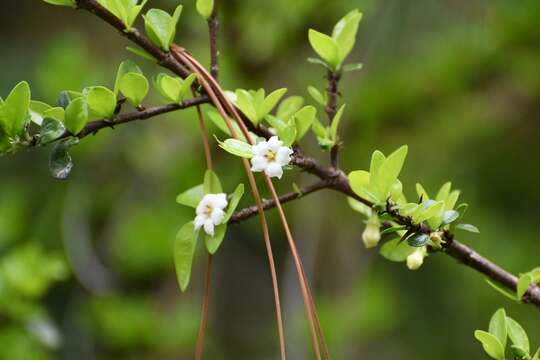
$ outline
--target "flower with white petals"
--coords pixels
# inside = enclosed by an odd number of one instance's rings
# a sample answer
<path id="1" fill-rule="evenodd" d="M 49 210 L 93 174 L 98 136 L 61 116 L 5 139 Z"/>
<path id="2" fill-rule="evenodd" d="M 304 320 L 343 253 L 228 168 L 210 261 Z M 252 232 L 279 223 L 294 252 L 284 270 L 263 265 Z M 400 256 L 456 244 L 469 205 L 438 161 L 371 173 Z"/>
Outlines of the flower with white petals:
<path id="1" fill-rule="evenodd" d="M 195 229 L 197 230 L 203 227 L 205 232 L 210 236 L 214 236 L 214 228 L 222 223 L 225 217 L 224 209 L 227 207 L 228 203 L 226 196 L 223 192 L 219 194 L 206 194 L 199 203 L 196 209 L 196 216 L 194 221 Z"/>
<path id="2" fill-rule="evenodd" d="M 252 146 L 252 148 L 254 155 L 251 160 L 252 167 L 252 171 L 257 172 L 264 172 L 267 176 L 281 178 L 283 174 L 283 167 L 289 164 L 291 160 L 291 156 L 293 152 L 291 148 L 284 146 L 277 136 L 273 136 L 267 141 L 262 141 L 257 144 Z"/>

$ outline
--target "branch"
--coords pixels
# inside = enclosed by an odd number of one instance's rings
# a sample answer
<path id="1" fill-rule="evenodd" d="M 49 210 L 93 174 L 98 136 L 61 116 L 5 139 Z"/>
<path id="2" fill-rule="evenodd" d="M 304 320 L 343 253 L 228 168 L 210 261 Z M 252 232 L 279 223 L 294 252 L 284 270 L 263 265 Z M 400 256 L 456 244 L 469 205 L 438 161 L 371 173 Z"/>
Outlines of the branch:
<path id="1" fill-rule="evenodd" d="M 291 192 L 283 195 L 279 197 L 280 202 L 283 203 L 289 202 L 322 189 L 329 187 L 328 182 L 324 181 L 320 181 L 311 185 L 300 188 L 300 191 Z M 256 206 L 251 206 L 237 211 L 231 218 L 229 222 L 233 224 L 242 222 L 256 215 L 258 211 Z M 262 204 L 264 210 L 271 209 L 276 207 L 276 202 L 273 200 L 264 200 Z"/>
<path id="2" fill-rule="evenodd" d="M 180 104 L 171 104 L 149 108 L 141 111 L 136 111 L 119 115 L 113 121 L 103 120 L 98 120 L 89 122 L 77 136 L 80 140 L 81 139 L 91 134 L 95 134 L 100 130 L 104 128 L 113 128 L 117 125 L 125 124 L 131 122 L 141 120 L 145 120 L 153 117 L 162 114 L 179 110 L 184 109 L 209 102 L 207 96 L 199 96 L 185 101 Z M 59 138 L 65 138 L 73 134 L 66 133 Z"/>
<path id="3" fill-rule="evenodd" d="M 219 56 L 218 41 L 219 23 L 218 16 L 219 0 L 214 0 L 214 5 L 213 10 L 211 15 L 207 20 L 209 32 L 210 42 L 211 74 L 214 79 L 218 81 L 219 73 Z"/>
<path id="4" fill-rule="evenodd" d="M 160 65 L 169 69 L 180 76 L 185 77 L 190 73 L 184 66 L 174 59 L 170 53 L 166 53 L 153 44 L 149 39 L 142 35 L 135 29 L 125 32 L 123 23 L 105 9 L 94 0 L 76 0 L 78 8 L 86 9 L 104 20 L 121 32 L 125 36 L 155 57 Z M 513 275 L 480 255 L 470 248 L 453 239 L 450 235 L 443 249 L 446 254 L 492 279 L 514 292 L 517 286 L 517 278 Z M 355 199 L 369 206 L 373 205 L 368 201 L 359 197 L 352 191 L 347 177 L 344 172 L 336 166 L 337 152 L 333 156 L 332 167 L 325 167 L 312 158 L 303 156 L 297 146 L 292 163 L 310 173 L 315 175 L 327 184 L 326 187 L 331 188 Z M 540 288 L 535 285 L 531 285 L 524 297 L 523 301 L 540 307 Z M 173 109 L 157 111 L 155 107 L 144 112 L 158 111 L 146 117 L 141 117 L 130 114 L 123 115 L 121 123 L 147 118 L 164 112 L 177 110 Z M 329 105 L 333 105 L 333 101 L 337 101 L 337 82 L 339 78 L 330 82 Z M 89 131 L 85 128 L 83 137 L 104 127 L 111 127 L 110 123 L 95 122 L 87 125 L 91 127 L 96 125 L 96 129 Z M 265 132 L 266 128 L 255 128 L 256 133 Z M 333 106 L 327 108 L 332 111 Z M 299 198 L 289 194 L 292 198 Z M 268 204 L 268 208 L 273 207 Z"/>
<path id="5" fill-rule="evenodd" d="M 328 100 L 326 105 L 325 110 L 329 119 L 330 124 L 331 124 L 337 112 L 337 100 L 339 92 L 338 91 L 338 86 L 341 75 L 339 72 L 334 72 L 328 69 L 327 78 L 328 82 L 327 91 Z M 337 168 L 337 158 L 339 150 L 339 144 L 336 143 L 332 148 L 330 153 L 330 157 L 331 165 L 335 168 Z"/>

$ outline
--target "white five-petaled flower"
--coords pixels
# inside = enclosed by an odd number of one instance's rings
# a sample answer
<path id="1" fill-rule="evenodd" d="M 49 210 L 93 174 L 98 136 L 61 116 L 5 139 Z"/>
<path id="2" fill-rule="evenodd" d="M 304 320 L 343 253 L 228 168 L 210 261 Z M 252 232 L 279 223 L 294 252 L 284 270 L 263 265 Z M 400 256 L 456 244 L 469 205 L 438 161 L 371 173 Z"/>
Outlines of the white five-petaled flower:
<path id="1" fill-rule="evenodd" d="M 225 214 L 224 210 L 228 204 L 226 194 L 222 193 L 218 194 L 206 194 L 199 203 L 196 209 L 196 216 L 194 221 L 195 229 L 197 230 L 203 227 L 205 232 L 210 236 L 214 236 L 214 227 L 221 224 L 224 220 Z"/>
<path id="2" fill-rule="evenodd" d="M 291 160 L 291 156 L 293 152 L 291 148 L 284 146 L 277 136 L 273 136 L 267 141 L 262 141 L 257 144 L 252 146 L 252 148 L 254 155 L 251 160 L 252 167 L 252 171 L 259 172 L 264 172 L 267 176 L 281 178 L 283 174 L 283 167 L 289 164 Z"/>

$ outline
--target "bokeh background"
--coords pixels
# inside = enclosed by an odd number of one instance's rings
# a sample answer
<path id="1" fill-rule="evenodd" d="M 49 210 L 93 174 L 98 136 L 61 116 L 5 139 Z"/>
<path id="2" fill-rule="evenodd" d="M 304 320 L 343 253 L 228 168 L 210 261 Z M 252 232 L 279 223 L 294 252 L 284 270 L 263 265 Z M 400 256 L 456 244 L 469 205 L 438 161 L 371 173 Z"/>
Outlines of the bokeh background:
<path id="1" fill-rule="evenodd" d="M 407 142 L 410 153 L 402 176 L 408 196 L 414 196 L 414 182 L 421 181 L 432 193 L 447 180 L 463 191 L 462 200 L 470 204 L 467 220 L 480 228 L 481 235 L 461 234 L 460 239 L 514 273 L 528 271 L 539 263 L 538 217 L 540 165 L 538 161 L 540 126 L 540 3 L 536 0 L 509 1 L 491 0 L 276 0 L 254 1 L 222 0 L 221 62 L 224 88 L 289 88 L 289 93 L 308 97 L 306 86 L 324 87 L 323 69 L 305 61 L 313 54 L 306 39 L 309 26 L 328 33 L 339 17 L 355 7 L 364 12 L 356 48 L 348 60 L 364 62 L 363 70 L 345 75 L 340 89 L 348 105 L 341 133 L 345 143 L 340 160 L 345 170 L 367 168 L 371 152 L 377 148 L 387 152 Z M 69 181 L 59 182 L 48 176 L 48 147 L 0 158 L 0 359 L 189 359 L 193 357 L 206 259 L 199 245 L 191 286 L 184 295 L 177 289 L 171 248 L 177 228 L 193 217 L 192 211 L 174 203 L 179 192 L 200 182 L 204 169 L 204 158 L 192 109 L 103 132 L 83 140 L 73 153 L 76 166 Z M 363 222 L 339 193 L 320 192 L 286 206 L 313 287 L 328 342 L 335 359 L 486 359 L 472 331 L 486 328 L 491 313 L 502 306 L 528 330 L 535 348 L 540 345 L 539 311 L 530 306 L 513 304 L 488 287 L 483 277 L 444 255 L 430 256 L 419 272 L 409 272 L 403 264 L 390 263 L 361 244 Z M 125 51 L 128 42 L 103 22 L 85 12 L 50 6 L 38 0 L 3 0 L 0 5 L 0 93 L 3 97 L 21 79 L 30 81 L 35 99 L 54 102 L 61 90 L 101 84 L 112 86 L 118 64 L 127 57 L 140 63 L 149 77 L 161 69 Z M 215 261 L 206 359 L 274 359 L 278 358 L 270 277 L 257 219 L 232 227 Z M 291 359 L 312 359 L 302 302 L 291 258 L 274 212 L 269 213 L 283 299 L 288 351 Z M 195 1 L 186 0 L 176 39 L 204 61 L 208 59 L 206 26 L 195 11 Z M 228 190 L 244 179 L 239 162 L 216 149 L 217 168 Z M 309 185 L 313 178 L 294 169 L 280 183 L 281 191 L 290 191 L 292 182 Z M 326 162 L 312 137 L 307 136 L 303 147 Z M 171 10 L 179 1 L 151 0 L 147 6 Z M 145 103 L 162 103 L 154 93 Z M 252 203 L 248 195 L 241 204 Z"/>

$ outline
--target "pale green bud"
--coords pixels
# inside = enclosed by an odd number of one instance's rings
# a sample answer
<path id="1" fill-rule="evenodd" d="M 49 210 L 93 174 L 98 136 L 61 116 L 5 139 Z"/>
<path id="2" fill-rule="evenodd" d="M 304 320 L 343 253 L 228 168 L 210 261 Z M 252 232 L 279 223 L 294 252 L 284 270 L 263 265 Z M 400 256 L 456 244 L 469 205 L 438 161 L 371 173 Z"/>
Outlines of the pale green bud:
<path id="1" fill-rule="evenodd" d="M 420 268 L 422 266 L 426 252 L 425 247 L 421 247 L 423 248 L 418 248 L 412 253 L 408 256 L 406 260 L 407 266 L 410 270 L 416 270 Z"/>
<path id="2" fill-rule="evenodd" d="M 381 238 L 380 225 L 377 215 L 373 215 L 368 221 L 362 235 L 362 239 L 364 244 L 367 248 L 371 248 L 376 247 L 379 242 Z"/>

